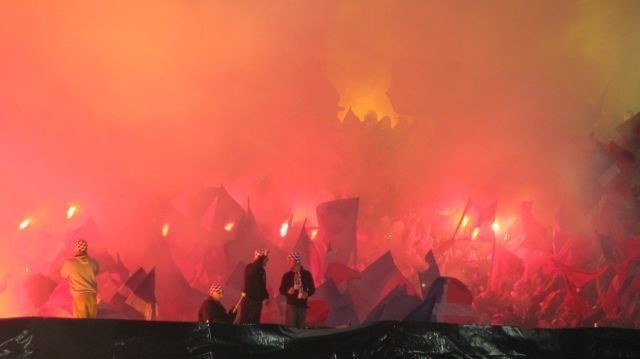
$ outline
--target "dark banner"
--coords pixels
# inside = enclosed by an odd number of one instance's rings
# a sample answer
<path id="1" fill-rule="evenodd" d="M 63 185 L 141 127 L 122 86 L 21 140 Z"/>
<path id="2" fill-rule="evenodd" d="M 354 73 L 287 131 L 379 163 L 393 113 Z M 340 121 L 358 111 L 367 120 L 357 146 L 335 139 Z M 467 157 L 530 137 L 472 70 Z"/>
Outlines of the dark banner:
<path id="1" fill-rule="evenodd" d="M 0 358 L 255 358 L 511 358 L 640 358 L 640 331 L 608 328 L 563 329 L 559 330 L 523 329 L 512 327 L 470 326 L 424 323 L 379 322 L 368 326 L 340 329 L 319 329 L 301 330 L 275 325 L 209 325 L 200 323 L 189 323 L 113 320 L 88 320 L 29 318 L 0 320 Z"/>

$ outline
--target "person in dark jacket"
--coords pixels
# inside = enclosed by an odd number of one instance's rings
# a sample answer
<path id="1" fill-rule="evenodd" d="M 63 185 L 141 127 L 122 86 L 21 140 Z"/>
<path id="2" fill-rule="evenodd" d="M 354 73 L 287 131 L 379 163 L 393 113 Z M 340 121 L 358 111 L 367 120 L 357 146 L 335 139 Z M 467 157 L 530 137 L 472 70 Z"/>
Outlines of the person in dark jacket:
<path id="1" fill-rule="evenodd" d="M 285 313 L 285 325 L 292 326 L 299 328 L 304 328 L 306 320 L 307 310 L 307 303 L 308 297 L 314 294 L 316 289 L 313 278 L 310 272 L 304 269 L 301 264 L 301 258 L 298 252 L 292 252 L 287 258 L 291 270 L 285 273 L 282 278 L 279 292 L 286 297 L 287 305 Z"/>
<path id="2" fill-rule="evenodd" d="M 266 285 L 266 272 L 265 268 L 269 259 L 268 254 L 268 250 L 260 249 L 255 251 L 254 261 L 246 266 L 245 269 L 243 298 L 240 303 L 238 316 L 235 323 L 259 323 L 262 311 L 263 301 L 268 300 L 269 296 Z"/>
<path id="3" fill-rule="evenodd" d="M 213 282 L 209 290 L 209 296 L 202 304 L 198 313 L 198 320 L 202 322 L 213 323 L 232 324 L 236 316 L 236 308 L 232 308 L 227 312 L 221 302 L 224 292 L 222 285 Z"/>

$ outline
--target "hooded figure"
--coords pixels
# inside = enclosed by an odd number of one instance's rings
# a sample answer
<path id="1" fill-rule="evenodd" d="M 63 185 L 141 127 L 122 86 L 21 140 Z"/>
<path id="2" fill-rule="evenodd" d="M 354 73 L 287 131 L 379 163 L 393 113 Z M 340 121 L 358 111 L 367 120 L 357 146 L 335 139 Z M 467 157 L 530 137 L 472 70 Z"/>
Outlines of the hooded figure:
<path id="1" fill-rule="evenodd" d="M 97 318 L 97 283 L 96 276 L 99 271 L 99 266 L 98 262 L 87 254 L 88 244 L 84 239 L 78 239 L 75 244 L 76 255 L 66 260 L 61 269 L 61 276 L 69 281 L 70 290 L 73 300 L 73 314 L 75 318 Z"/>

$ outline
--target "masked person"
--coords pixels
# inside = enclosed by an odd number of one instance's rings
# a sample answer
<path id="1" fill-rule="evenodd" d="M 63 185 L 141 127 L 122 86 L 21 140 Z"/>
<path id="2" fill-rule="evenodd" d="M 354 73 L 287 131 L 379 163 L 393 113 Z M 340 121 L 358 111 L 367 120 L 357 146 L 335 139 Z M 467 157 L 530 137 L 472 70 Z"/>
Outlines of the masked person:
<path id="1" fill-rule="evenodd" d="M 266 272 L 265 268 L 269 259 L 269 250 L 260 249 L 255 251 L 254 257 L 254 261 L 245 267 L 244 284 L 243 298 L 239 306 L 239 311 L 235 323 L 243 324 L 244 323 L 259 323 L 262 311 L 263 301 L 268 300 L 269 296 L 266 285 Z"/>
<path id="2" fill-rule="evenodd" d="M 73 300 L 73 314 L 75 318 L 96 318 L 98 306 L 97 303 L 97 283 L 96 276 L 99 271 L 99 266 L 98 262 L 87 254 L 88 244 L 84 239 L 78 239 L 75 244 L 76 255 L 66 260 L 61 269 L 61 276 L 69 281 L 70 290 Z"/>
<path id="3" fill-rule="evenodd" d="M 236 316 L 236 308 L 232 308 L 228 311 L 226 310 L 221 302 L 224 294 L 223 286 L 217 283 L 213 283 L 209 290 L 209 296 L 202 304 L 199 310 L 198 317 L 199 321 L 203 322 L 212 323 L 232 324 Z"/>
<path id="4" fill-rule="evenodd" d="M 298 328 L 304 328 L 306 320 L 307 310 L 307 298 L 315 293 L 315 286 L 313 278 L 310 272 L 304 269 L 301 264 L 301 258 L 298 252 L 294 252 L 288 255 L 287 260 L 291 270 L 283 275 L 279 291 L 282 295 L 286 296 L 287 304 L 285 314 L 285 325 L 292 326 Z"/>

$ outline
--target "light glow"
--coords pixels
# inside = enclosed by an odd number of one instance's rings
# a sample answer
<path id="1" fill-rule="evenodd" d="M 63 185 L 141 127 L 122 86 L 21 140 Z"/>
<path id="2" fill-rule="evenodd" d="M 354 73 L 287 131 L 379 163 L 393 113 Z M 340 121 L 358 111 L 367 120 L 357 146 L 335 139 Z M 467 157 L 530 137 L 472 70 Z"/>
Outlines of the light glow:
<path id="1" fill-rule="evenodd" d="M 67 219 L 71 219 L 75 215 L 77 211 L 77 207 L 72 205 L 72 206 L 69 207 L 67 211 Z"/>
<path id="2" fill-rule="evenodd" d="M 29 227 L 31 223 L 31 219 L 30 218 L 26 218 L 19 224 L 19 228 L 20 230 L 24 230 Z"/>
<path id="3" fill-rule="evenodd" d="M 282 238 L 286 237 L 287 234 L 289 229 L 289 224 L 288 222 L 284 222 L 281 226 L 280 231 L 280 235 Z"/>

